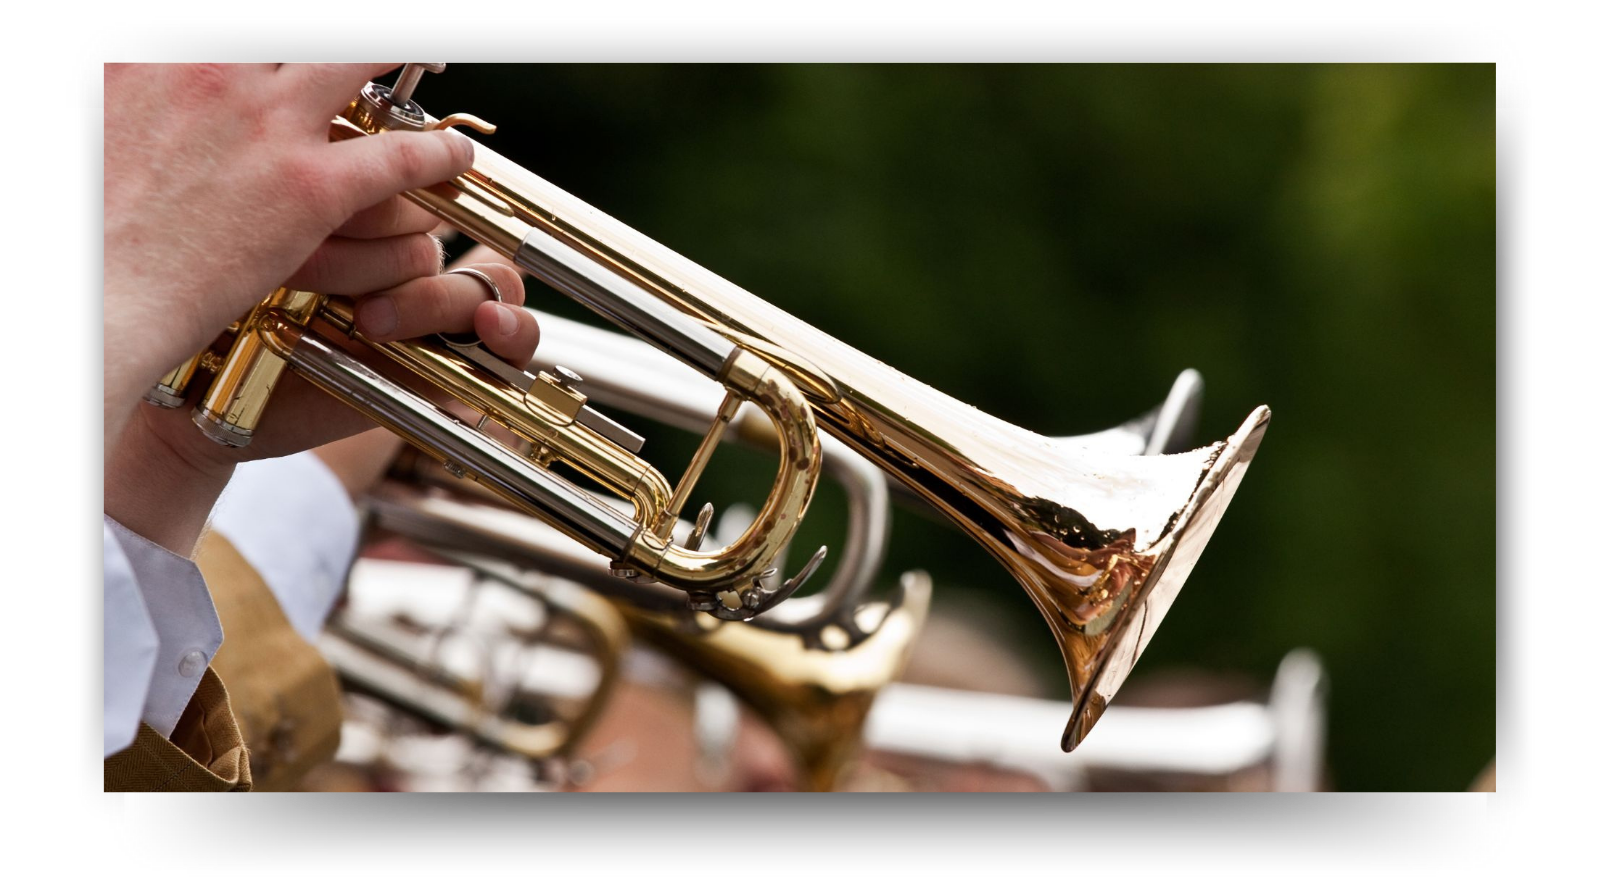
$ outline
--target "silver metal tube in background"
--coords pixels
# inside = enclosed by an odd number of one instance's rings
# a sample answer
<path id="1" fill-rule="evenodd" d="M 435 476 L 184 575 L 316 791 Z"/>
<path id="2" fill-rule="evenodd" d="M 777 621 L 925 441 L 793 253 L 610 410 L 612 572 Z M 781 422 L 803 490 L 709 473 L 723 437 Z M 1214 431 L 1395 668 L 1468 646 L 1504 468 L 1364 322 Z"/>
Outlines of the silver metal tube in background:
<path id="1" fill-rule="evenodd" d="M 866 722 L 863 742 L 867 748 L 954 763 L 982 763 L 1021 771 L 1039 778 L 1055 790 L 1079 789 L 1090 769 L 1220 776 L 1267 764 L 1275 791 L 1314 791 L 1320 781 L 1325 708 L 1321 697 L 1324 676 L 1319 659 L 1309 649 L 1296 649 L 1281 662 L 1267 704 L 1246 701 L 1195 708 L 1108 707 L 1095 736 L 1070 753 L 1060 752 L 1042 733 L 1058 726 L 1071 713 L 1071 703 L 892 682 L 879 693 Z"/>
<path id="2" fill-rule="evenodd" d="M 1314 651 L 1302 647 L 1290 653 L 1281 662 L 1273 684 L 1269 704 L 1275 728 L 1280 731 L 1274 746 L 1273 771 L 1274 790 L 1308 792 L 1320 790 L 1323 779 L 1326 726 L 1327 675 Z"/>

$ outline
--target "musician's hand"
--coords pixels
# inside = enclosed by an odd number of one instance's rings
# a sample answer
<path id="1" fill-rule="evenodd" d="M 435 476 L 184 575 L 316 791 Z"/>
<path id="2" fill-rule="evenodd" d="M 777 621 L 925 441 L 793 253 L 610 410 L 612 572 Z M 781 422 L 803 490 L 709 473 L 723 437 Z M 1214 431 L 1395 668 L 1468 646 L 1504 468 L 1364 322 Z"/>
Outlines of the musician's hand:
<path id="1" fill-rule="evenodd" d="M 470 167 L 473 147 L 466 138 L 450 132 L 394 133 L 337 143 L 328 142 L 328 125 L 368 80 L 395 66 L 371 63 L 352 65 L 107 65 L 105 73 L 105 431 L 108 444 L 116 443 L 139 395 L 166 371 L 208 344 L 216 334 L 308 263 L 331 274 L 341 246 L 323 241 L 360 209 L 379 205 L 402 191 L 448 180 Z M 415 249 L 396 244 L 402 254 Z"/>
<path id="2" fill-rule="evenodd" d="M 539 338 L 538 326 L 526 308 L 520 275 L 502 263 L 474 262 L 484 255 L 470 254 L 462 261 L 494 279 L 504 303 L 493 302 L 486 284 L 471 275 L 439 274 L 439 248 L 426 230 L 438 222 L 428 214 L 381 206 L 354 216 L 324 247 L 331 256 L 306 264 L 289 281 L 294 287 L 327 293 L 342 290 L 364 295 L 356 299 L 358 327 L 375 342 L 443 332 L 474 331 L 488 349 L 521 368 L 531 360 Z M 106 512 L 131 529 L 181 555 L 190 549 L 237 462 L 289 454 L 358 434 L 373 426 L 362 416 L 290 372 L 282 376 L 252 444 L 243 450 L 224 447 L 207 439 L 191 421 L 188 408 L 171 410 L 140 403 L 115 450 L 108 450 L 105 487 Z M 395 282 L 397 268 L 415 278 Z M 387 453 L 373 453 L 372 463 L 380 464 Z"/>

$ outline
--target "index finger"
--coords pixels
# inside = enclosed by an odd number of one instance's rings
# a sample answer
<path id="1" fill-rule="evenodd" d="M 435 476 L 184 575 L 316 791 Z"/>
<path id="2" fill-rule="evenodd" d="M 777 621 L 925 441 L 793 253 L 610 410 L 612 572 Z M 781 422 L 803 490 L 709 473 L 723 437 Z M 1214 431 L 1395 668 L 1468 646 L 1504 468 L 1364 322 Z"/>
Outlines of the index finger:
<path id="1" fill-rule="evenodd" d="M 314 122 L 321 123 L 342 111 L 349 102 L 354 99 L 366 83 L 398 67 L 398 63 L 285 64 L 278 72 L 287 90 L 308 105 Z"/>
<path id="2" fill-rule="evenodd" d="M 358 212 L 333 232 L 335 236 L 363 239 L 383 238 L 398 235 L 431 232 L 440 225 L 439 219 L 426 209 L 402 196 L 394 196 L 376 205 Z"/>

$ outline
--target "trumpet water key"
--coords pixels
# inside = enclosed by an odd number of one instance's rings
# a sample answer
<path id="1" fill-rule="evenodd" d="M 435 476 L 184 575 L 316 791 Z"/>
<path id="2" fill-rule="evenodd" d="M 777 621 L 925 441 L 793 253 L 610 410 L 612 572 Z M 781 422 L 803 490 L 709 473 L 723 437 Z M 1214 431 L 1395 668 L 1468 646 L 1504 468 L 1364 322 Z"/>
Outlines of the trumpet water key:
<path id="1" fill-rule="evenodd" d="M 1075 702 L 1061 744 L 1070 751 L 1093 726 L 1154 634 L 1213 532 L 1257 450 L 1271 414 L 1260 406 L 1229 439 L 1183 455 L 1113 456 L 1075 447 L 1003 422 L 887 367 L 658 244 L 479 144 L 472 169 L 450 183 L 407 194 L 453 226 L 625 329 L 723 384 L 730 393 L 725 418 L 744 400 L 761 406 L 780 431 L 780 479 L 746 535 L 715 555 L 684 549 L 663 538 L 703 463 L 696 457 L 678 490 L 655 509 L 659 480 L 630 520 L 592 501 L 559 477 L 535 475 L 503 457 L 522 458 L 462 424 L 430 418 L 347 360 L 330 356 L 293 313 L 271 308 L 246 328 L 261 332 L 267 350 L 329 390 L 339 391 L 423 448 L 615 561 L 620 571 L 645 574 L 694 593 L 691 604 L 708 611 L 741 605 L 757 610 L 776 599 L 759 581 L 802 515 L 816 481 L 817 425 L 900 481 L 964 530 L 1008 569 L 1044 616 L 1063 654 Z M 467 126 L 485 133 L 494 128 L 467 114 L 432 118 L 410 96 L 423 69 L 415 63 L 403 71 L 395 89 L 370 83 L 331 126 L 330 139 L 357 139 L 386 130 Z M 456 354 L 436 353 L 439 367 L 462 365 Z M 546 427 L 570 429 L 578 424 L 562 414 Z M 1068 350 L 1096 349 L 1080 337 Z"/>

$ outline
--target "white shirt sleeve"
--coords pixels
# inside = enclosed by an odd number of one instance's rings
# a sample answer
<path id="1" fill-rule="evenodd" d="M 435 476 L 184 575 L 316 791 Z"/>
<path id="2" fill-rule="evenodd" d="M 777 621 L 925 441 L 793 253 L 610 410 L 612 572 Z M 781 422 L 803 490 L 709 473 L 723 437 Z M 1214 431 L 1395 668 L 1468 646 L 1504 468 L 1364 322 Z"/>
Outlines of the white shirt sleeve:
<path id="1" fill-rule="evenodd" d="M 276 597 L 292 627 L 310 642 L 316 640 L 340 593 L 359 544 L 359 515 L 338 478 L 313 454 L 308 452 L 239 465 L 212 515 L 211 526 L 228 540 L 262 577 Z"/>
<path id="2" fill-rule="evenodd" d="M 162 735 L 169 736 L 198 686 L 201 677 L 223 641 L 222 629 L 206 584 L 194 563 L 152 543 L 106 516 L 104 520 L 104 744 L 106 757 L 130 745 L 142 720 Z"/>
<path id="3" fill-rule="evenodd" d="M 104 745 L 107 757 L 132 743 L 142 720 L 169 737 L 224 638 L 211 595 L 197 566 L 105 517 L 104 524 Z M 221 533 L 262 576 L 293 627 L 310 642 L 316 640 L 341 590 L 358 545 L 358 514 L 337 478 L 311 453 L 239 465 L 211 517 L 211 527 Z"/>

